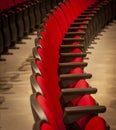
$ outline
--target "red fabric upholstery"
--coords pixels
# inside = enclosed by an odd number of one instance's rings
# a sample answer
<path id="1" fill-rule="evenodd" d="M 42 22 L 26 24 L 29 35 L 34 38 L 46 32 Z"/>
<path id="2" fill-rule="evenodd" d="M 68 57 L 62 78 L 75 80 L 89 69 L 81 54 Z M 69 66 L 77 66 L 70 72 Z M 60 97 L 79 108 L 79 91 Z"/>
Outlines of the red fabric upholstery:
<path id="1" fill-rule="evenodd" d="M 106 125 L 104 119 L 98 116 L 96 116 L 92 118 L 88 123 L 85 129 L 86 130 L 106 130 Z"/>
<path id="2" fill-rule="evenodd" d="M 5 0 L 7 4 L 9 7 L 10 8 L 16 5 L 14 4 L 13 0 Z"/>
<path id="3" fill-rule="evenodd" d="M 16 5 L 20 4 L 21 3 L 23 2 L 20 0 L 14 0 Z"/>
<path id="4" fill-rule="evenodd" d="M 55 130 L 52 125 L 49 124 L 45 122 L 45 123 L 42 124 L 40 130 Z"/>
<path id="5" fill-rule="evenodd" d="M 93 98 L 89 95 L 85 95 L 79 100 L 81 101 L 79 101 L 77 106 L 94 106 L 95 104 L 95 102 Z M 91 115 L 86 115 L 88 116 L 83 117 L 77 121 L 77 122 L 82 129 L 83 130 L 85 127 L 87 123 L 91 117 Z"/>
<path id="6" fill-rule="evenodd" d="M 88 87 L 88 84 L 86 80 L 82 79 L 80 80 L 76 83 L 75 87 L 82 88 L 80 87 L 84 88 Z"/>
<path id="7" fill-rule="evenodd" d="M 60 5 L 65 15 L 67 23 L 68 23 L 68 26 L 70 26 L 70 25 L 73 21 L 70 16 L 70 14 L 65 4 L 62 4 Z"/>
<path id="8" fill-rule="evenodd" d="M 52 126 L 54 129 L 54 130 L 58 130 L 59 128 L 63 130 L 65 130 L 65 127 L 63 123 L 62 117 L 63 115 L 61 111 L 60 113 L 59 108 L 57 111 L 57 108 L 55 106 L 56 102 L 55 101 L 53 105 L 53 100 L 49 100 L 49 96 L 48 98 L 47 95 L 44 94 L 44 96 L 38 95 L 37 98 L 38 104 L 40 105 L 44 112 L 49 122 Z M 87 106 L 90 106 L 95 105 L 94 99 L 89 95 L 86 95 L 85 97 L 84 95 L 78 104 L 80 106 L 85 106 L 83 105 Z M 78 125 L 83 129 L 81 130 L 85 130 L 84 129 L 86 125 L 89 121 L 91 117 L 92 116 L 88 115 L 82 118 L 77 121 Z"/>
<path id="9" fill-rule="evenodd" d="M 40 126 L 40 130 L 57 130 L 61 129 L 62 130 L 66 130 L 65 126 L 63 125 L 62 127 L 57 124 L 57 122 L 58 122 L 60 118 L 56 120 L 55 121 L 55 116 L 59 113 L 54 113 L 53 102 L 51 105 L 51 102 L 45 97 L 39 94 L 38 94 L 36 98 L 37 98 L 37 101 L 39 105 L 43 111 L 48 121 L 48 123 L 43 121 L 42 122 Z M 99 117 L 100 116 L 95 116 L 90 118 L 90 116 L 86 116 L 86 119 L 85 117 L 83 118 L 82 118 L 78 121 L 77 122 L 81 127 L 82 130 L 106 130 L 106 124 L 103 118 Z M 92 96 L 91 99 L 88 95 L 89 103 L 91 106 L 93 102 L 94 105 L 94 101 L 92 100 Z M 83 102 L 86 98 L 87 100 L 87 96 L 85 97 L 83 97 L 82 100 L 83 100 L 82 103 L 83 105 Z M 82 126 L 80 125 L 84 125 L 85 127 L 85 128 Z M 85 105 L 85 102 L 84 103 Z M 63 124 L 63 121 L 62 122 Z"/>
<path id="10" fill-rule="evenodd" d="M 55 118 L 60 129 L 64 128 L 63 120 L 62 119 L 62 115 L 63 113 L 59 100 L 58 96 L 59 98 L 57 91 L 55 91 L 55 86 L 50 85 L 48 82 L 41 77 L 39 76 L 36 77 L 39 84 L 43 92 L 45 97 L 46 97 L 47 101 L 48 103 L 49 101 L 49 106 L 45 107 L 47 106 L 42 106 L 46 108 L 44 109 L 47 113 L 47 111 L 46 109 L 48 109 L 48 107 L 51 111 L 54 118 Z M 49 114 L 49 111 L 48 112 Z"/>
<path id="11" fill-rule="evenodd" d="M 55 9 L 53 13 L 59 25 L 59 27 L 60 27 L 63 34 L 64 35 L 68 28 L 68 24 L 66 20 L 65 16 L 61 8 L 59 7 L 57 7 L 55 12 Z"/>
<path id="12" fill-rule="evenodd" d="M 76 41 L 71 44 L 76 45 L 79 43 Z M 81 38 L 79 37 L 81 36 L 77 35 L 73 38 Z M 78 30 L 77 31 L 78 33 Z"/>
<path id="13" fill-rule="evenodd" d="M 6 0 L 0 0 L 0 10 L 2 11 L 10 8 L 8 6 L 5 1 Z"/>
<path id="14" fill-rule="evenodd" d="M 70 88 L 71 87 L 79 88 L 77 89 L 82 88 L 88 88 L 88 83 L 84 80 L 82 79 L 80 80 L 74 84 L 72 84 L 72 87 L 70 84 Z M 74 106 L 76 106 L 82 97 L 83 96 L 80 96 L 76 98 L 71 101 Z"/>
<path id="15" fill-rule="evenodd" d="M 48 100 L 42 96 L 41 95 L 37 95 L 37 101 L 39 105 L 40 105 L 46 116 L 49 122 L 53 128 L 54 129 L 58 130 L 57 125 L 55 121 L 54 114 L 53 116 L 53 111 L 54 111 L 50 102 L 48 101 L 50 100 Z M 44 125 L 43 128 L 45 127 Z"/>
<path id="16" fill-rule="evenodd" d="M 89 95 L 84 95 L 81 99 L 79 103 L 78 102 L 78 106 L 94 106 L 96 104 L 94 99 Z"/>
<path id="17" fill-rule="evenodd" d="M 72 74 L 76 74 L 74 73 L 78 74 L 82 74 L 83 72 L 84 71 L 80 68 L 78 67 L 73 69 L 69 72 Z"/>
<path id="18" fill-rule="evenodd" d="M 38 60 L 36 60 L 36 64 L 41 73 L 42 77 L 45 77 L 43 78 L 47 79 L 46 70 L 46 68 L 42 61 Z"/>
<path id="19" fill-rule="evenodd" d="M 76 48 L 71 51 L 69 52 L 74 53 L 81 53 L 81 50 L 77 48 Z"/>
<path id="20" fill-rule="evenodd" d="M 83 59 L 79 57 L 77 58 L 75 58 L 69 62 L 83 62 Z"/>
<path id="21" fill-rule="evenodd" d="M 73 87 L 78 88 L 79 84 L 82 85 L 80 87 L 82 86 L 82 89 L 86 85 L 83 86 L 83 83 L 85 80 L 83 80 L 83 81 L 82 80 L 78 80 L 76 82 L 74 82 L 69 85 L 70 88 L 73 88 Z M 82 68 L 77 67 L 73 69 L 70 71 L 70 74 L 82 74 L 83 72 Z M 80 81 L 82 81 L 81 83 Z M 75 100 L 77 100 L 76 98 Z M 87 87 L 88 87 L 88 84 Z M 79 83 L 78 83 L 79 82 Z M 78 85 L 77 84 L 78 84 Z"/>

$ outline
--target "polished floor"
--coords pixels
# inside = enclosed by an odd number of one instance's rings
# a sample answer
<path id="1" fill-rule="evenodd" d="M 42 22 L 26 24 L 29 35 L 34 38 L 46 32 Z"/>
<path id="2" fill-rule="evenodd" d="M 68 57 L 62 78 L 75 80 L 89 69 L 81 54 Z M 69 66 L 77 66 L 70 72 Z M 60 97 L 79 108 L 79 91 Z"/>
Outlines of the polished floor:
<path id="1" fill-rule="evenodd" d="M 32 58 L 32 49 L 34 46 L 34 40 L 36 36 L 37 35 L 30 35 L 30 39 L 26 39 L 22 40 L 27 43 L 26 44 L 22 44 L 16 45 L 21 48 L 18 50 L 11 50 L 9 51 L 15 53 L 11 56 L 3 56 L 3 58 L 7 58 L 5 62 L 0 62 L 0 97 L 3 97 L 4 102 L 0 104 L 0 130 L 32 130 L 32 126 L 34 121 L 33 118 L 31 111 L 30 104 L 30 96 L 32 92 L 29 79 L 32 72 L 31 73 L 30 61 Z M 115 114 L 116 106 L 116 75 L 115 77 L 116 70 L 115 65 L 116 67 L 116 44 L 115 46 L 116 40 L 116 20 L 111 23 L 103 29 L 99 36 L 95 39 L 96 44 L 92 44 L 90 49 L 87 50 L 92 53 L 88 55 L 86 60 L 88 63 L 88 65 L 84 71 L 92 73 L 93 77 L 89 80 L 88 81 L 91 85 L 92 86 L 98 88 L 98 90 L 97 94 L 93 95 L 98 103 L 107 107 L 107 111 L 103 114 L 101 114 L 105 119 L 110 126 L 112 130 L 116 130 L 116 118 Z"/>

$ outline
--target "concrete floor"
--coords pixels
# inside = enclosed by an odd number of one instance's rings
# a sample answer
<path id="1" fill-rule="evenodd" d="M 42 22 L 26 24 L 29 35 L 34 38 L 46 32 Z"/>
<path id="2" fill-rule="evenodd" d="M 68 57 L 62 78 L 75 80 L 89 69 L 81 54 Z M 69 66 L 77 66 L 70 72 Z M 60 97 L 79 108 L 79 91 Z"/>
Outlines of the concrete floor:
<path id="1" fill-rule="evenodd" d="M 88 72 L 92 73 L 92 79 L 88 80 L 88 81 L 91 85 L 92 86 L 98 88 L 98 90 L 97 94 L 93 95 L 99 104 L 104 105 L 107 107 L 107 111 L 103 114 L 101 114 L 105 119 L 110 126 L 111 128 L 111 130 L 116 130 L 116 21 L 114 21 L 104 28 L 100 34 L 101 36 L 96 37 L 99 38 L 95 40 L 96 44 L 92 44 L 92 48 L 93 47 L 95 48 L 87 50 L 91 52 L 92 53 L 88 55 L 89 60 L 85 60 L 88 62 L 88 65 L 85 70 Z"/>
<path id="2" fill-rule="evenodd" d="M 5 100 L 6 101 L 1 104 L 0 105 L 0 130 L 32 130 L 33 118 L 31 111 L 30 102 L 30 96 L 32 92 L 30 84 L 30 80 L 29 80 L 31 73 L 30 61 L 32 57 L 32 49 L 34 46 L 34 40 L 37 34 L 32 36 L 28 36 L 32 39 L 27 39 L 22 41 L 27 43 L 25 44 L 19 44 L 16 46 L 21 48 L 18 50 L 9 50 L 14 54 L 11 56 L 2 56 L 7 60 L 4 62 L 0 62 L 0 87 L 2 90 L 0 89 L 0 96 L 4 96 Z M 8 88 L 9 86 L 9 90 Z"/>
<path id="3" fill-rule="evenodd" d="M 32 35 L 34 36 L 28 36 L 32 38 L 33 39 L 23 40 L 27 43 L 23 45 L 16 45 L 21 48 L 18 50 L 9 50 L 15 54 L 11 56 L 2 56 L 7 59 L 6 60 L 5 62 L 0 62 L 0 89 L 2 86 L 3 90 L 0 90 L 0 96 L 4 96 L 5 100 L 5 102 L 1 104 L 0 105 L 0 130 L 32 130 L 32 127 L 34 120 L 31 112 L 30 101 L 29 99 L 32 92 L 29 79 L 32 72 L 31 71 L 30 62 L 32 53 L 32 49 L 34 46 L 34 40 L 36 36 L 37 35 Z M 115 114 L 116 104 L 116 75 L 115 77 L 116 69 L 115 67 L 116 63 L 116 46 L 115 44 L 116 40 L 115 35 L 116 37 L 116 21 L 115 21 L 109 25 L 100 33 L 101 35 L 95 40 L 97 44 L 93 44 L 94 49 L 89 49 L 88 51 L 92 53 L 88 55 L 89 60 L 85 60 L 89 63 L 85 71 L 88 72 L 92 73 L 93 77 L 89 80 L 88 81 L 92 86 L 98 88 L 98 90 L 97 94 L 93 95 L 99 104 L 104 105 L 107 107 L 107 111 L 103 114 L 101 114 L 105 119 L 111 127 L 111 130 L 116 130 L 116 118 Z M 9 85 L 9 89 L 7 88 Z"/>

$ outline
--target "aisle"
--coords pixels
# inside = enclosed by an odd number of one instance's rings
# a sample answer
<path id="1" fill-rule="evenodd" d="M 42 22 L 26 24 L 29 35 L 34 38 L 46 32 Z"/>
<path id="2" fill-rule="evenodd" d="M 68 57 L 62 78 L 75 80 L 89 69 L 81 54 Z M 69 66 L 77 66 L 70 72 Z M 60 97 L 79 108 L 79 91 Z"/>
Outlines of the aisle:
<path id="1" fill-rule="evenodd" d="M 0 103 L 0 130 L 32 130 L 33 118 L 30 105 L 30 95 L 32 92 L 30 84 L 30 80 L 29 80 L 31 73 L 30 61 L 32 57 L 32 49 L 34 46 L 34 40 L 37 34 L 35 35 L 28 36 L 32 39 L 24 39 L 23 41 L 27 43 L 25 44 L 19 44 L 16 46 L 21 48 L 18 50 L 11 50 L 9 51 L 13 53 L 13 55 L 5 56 L 2 57 L 6 59 L 6 61 L 4 62 L 0 62 L 0 96 L 2 96 L 6 99 L 5 100 L 1 105 Z"/>
<path id="2" fill-rule="evenodd" d="M 96 41 L 96 44 L 93 44 L 94 49 L 89 49 L 90 53 L 91 52 L 93 53 L 88 55 L 89 59 L 90 60 L 86 60 L 88 63 L 88 65 L 86 69 L 84 69 L 88 72 L 91 72 L 93 76 L 91 80 L 88 80 L 90 84 L 94 87 L 98 88 L 98 91 L 96 95 L 93 95 L 97 101 L 101 104 L 104 104 L 107 108 L 107 109 L 106 113 L 100 115 L 103 116 L 110 125 L 111 126 L 111 130 L 116 130 L 116 91 L 116 21 L 111 22 L 105 29 L 104 28 L 100 34 L 102 34 L 102 36 L 98 36 L 98 39 L 94 40 Z"/>

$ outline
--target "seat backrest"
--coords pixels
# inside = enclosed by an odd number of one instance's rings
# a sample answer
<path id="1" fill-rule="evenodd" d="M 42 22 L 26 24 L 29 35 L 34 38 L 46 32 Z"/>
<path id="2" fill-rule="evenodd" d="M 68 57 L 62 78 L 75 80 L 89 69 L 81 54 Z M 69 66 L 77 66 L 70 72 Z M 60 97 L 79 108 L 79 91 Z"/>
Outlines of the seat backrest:
<path id="1" fill-rule="evenodd" d="M 45 30 L 48 31 L 48 35 L 50 34 L 51 35 L 51 34 L 55 36 L 54 38 L 53 37 L 50 37 L 50 40 L 54 40 L 55 39 L 58 44 L 58 47 L 59 47 L 62 41 L 62 36 L 58 24 L 57 24 L 56 20 L 52 14 L 49 15 L 49 18 L 48 21 L 46 21 L 46 22 L 48 26 L 47 26 L 48 28 Z M 54 28 L 56 28 L 54 29 Z M 55 38 L 56 38 L 56 39 Z M 59 49 L 59 48 L 58 48 Z"/>
<path id="2" fill-rule="evenodd" d="M 5 0 L 7 4 L 9 7 L 10 8 L 15 6 L 14 1 L 12 0 Z"/>
<path id="3" fill-rule="evenodd" d="M 70 0 L 70 5 L 71 3 L 72 8 L 75 18 L 77 18 L 80 14 L 82 10 L 81 10 L 80 6 L 81 6 L 78 2 L 78 0 Z"/>
<path id="4" fill-rule="evenodd" d="M 58 69 L 59 55 L 59 51 L 62 40 L 62 37 L 60 31 L 53 15 L 51 14 L 49 17 L 48 21 L 47 19 L 46 22 L 47 26 L 45 27 L 46 33 L 46 38 L 44 34 L 44 36 L 43 40 L 45 37 L 44 46 L 47 46 L 46 53 L 46 55 L 50 55 L 48 56 L 49 58 L 49 65 L 55 69 L 57 70 Z M 54 62 L 54 67 L 53 65 Z"/>
<path id="5" fill-rule="evenodd" d="M 1 12 L 5 10 L 9 9 L 9 8 L 5 0 L 0 0 L 0 8 Z"/>
<path id="6" fill-rule="evenodd" d="M 87 0 L 78 0 L 78 3 L 80 6 L 81 11 L 84 12 L 84 10 L 86 10 L 91 4 L 90 0 L 86 1 Z"/>
<path id="7" fill-rule="evenodd" d="M 56 10 L 53 11 L 53 14 L 56 19 L 56 20 L 59 25 L 60 31 L 61 29 L 62 36 L 64 36 L 68 29 L 68 24 L 66 20 L 63 12 L 60 7 L 57 7 Z"/>
<path id="8" fill-rule="evenodd" d="M 76 0 L 71 0 L 69 1 L 65 1 L 65 3 L 60 4 L 60 6 L 64 13 L 66 20 L 68 23 L 69 26 L 74 20 L 75 19 L 87 8 L 87 5 L 85 5 L 89 2 L 88 1 L 80 0 L 82 1 Z"/>
<path id="9" fill-rule="evenodd" d="M 54 110 L 52 110 L 54 114 L 55 119 L 59 120 L 56 122 L 60 125 L 58 126 L 64 127 L 64 125 L 61 119 L 62 117 L 63 112 L 62 109 L 61 105 L 59 101 L 59 100 L 58 96 L 59 98 L 58 88 L 56 91 L 56 87 L 51 85 L 51 83 L 46 79 L 45 79 L 38 75 L 37 77 L 36 75 L 36 80 L 40 87 L 44 95 L 47 99 L 51 105 Z"/>
<path id="10" fill-rule="evenodd" d="M 36 64 L 39 69 L 41 74 L 39 74 L 43 76 L 41 77 L 45 77 L 43 78 L 47 79 L 46 68 L 45 64 L 43 63 L 44 62 L 36 59 L 35 60 Z"/>
<path id="11" fill-rule="evenodd" d="M 64 3 L 61 3 L 60 6 L 64 13 L 66 20 L 68 24 L 69 27 L 70 25 L 73 21 L 71 17 L 70 18 L 70 14 L 68 10 L 68 9 Z"/>
<path id="12" fill-rule="evenodd" d="M 65 4 L 68 10 L 69 10 L 70 16 L 73 22 L 75 20 L 73 19 L 78 18 L 74 16 L 76 15 L 73 13 L 76 13 L 72 11 L 74 11 L 72 6 L 70 2 L 71 1 L 66 1 Z"/>
<path id="13" fill-rule="evenodd" d="M 46 127 L 43 125 L 43 126 L 41 125 L 47 122 L 50 124 L 51 124 L 51 125 L 54 130 L 58 130 L 55 118 L 54 117 L 54 109 L 53 109 L 51 104 L 47 98 L 38 93 L 34 93 L 36 94 L 32 94 L 30 98 L 31 102 L 32 112 L 34 113 L 34 117 L 37 119 L 35 121 L 40 123 L 35 125 L 39 125 L 37 126 L 40 127 L 42 126 L 42 128 Z"/>
<path id="14" fill-rule="evenodd" d="M 17 5 L 22 3 L 22 0 L 13 0 L 16 6 Z"/>
<path id="15" fill-rule="evenodd" d="M 57 72 L 58 64 L 57 61 L 58 63 L 57 58 L 55 62 L 55 57 L 53 53 L 49 52 L 50 51 L 45 52 L 44 49 L 37 47 L 36 50 L 37 52 L 40 56 L 42 60 L 44 67 L 45 69 L 46 67 L 46 74 L 50 82 L 52 81 L 52 84 L 53 82 L 56 87 L 56 82 L 58 85 L 58 82 L 55 81 L 58 81 L 58 77 Z"/>

